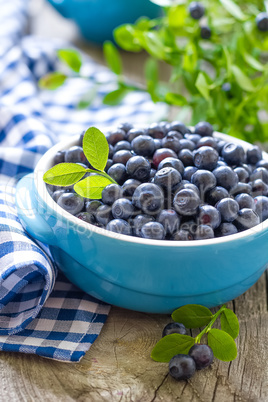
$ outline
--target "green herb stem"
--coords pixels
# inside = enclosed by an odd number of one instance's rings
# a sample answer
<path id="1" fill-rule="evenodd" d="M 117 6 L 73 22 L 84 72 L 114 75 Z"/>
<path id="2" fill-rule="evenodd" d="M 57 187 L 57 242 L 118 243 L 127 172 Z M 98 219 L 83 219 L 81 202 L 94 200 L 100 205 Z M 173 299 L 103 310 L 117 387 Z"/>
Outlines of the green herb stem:
<path id="1" fill-rule="evenodd" d="M 212 326 L 215 322 L 221 313 L 226 309 L 226 305 L 223 305 L 213 316 L 211 320 L 207 326 L 195 337 L 195 343 L 200 343 L 202 336 L 207 333 L 211 330 Z"/>

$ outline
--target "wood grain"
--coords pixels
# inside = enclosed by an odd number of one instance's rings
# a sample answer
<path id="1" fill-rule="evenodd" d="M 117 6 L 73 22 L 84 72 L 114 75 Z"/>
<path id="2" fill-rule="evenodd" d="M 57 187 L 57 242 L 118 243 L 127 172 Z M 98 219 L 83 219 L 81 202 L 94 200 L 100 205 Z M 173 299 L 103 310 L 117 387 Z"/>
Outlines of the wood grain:
<path id="1" fill-rule="evenodd" d="M 247 292 L 233 302 L 229 303 L 228 307 L 234 309 L 239 318 L 241 330 L 237 340 L 238 356 L 236 360 L 230 363 L 215 361 L 211 367 L 198 373 L 189 381 L 177 382 L 168 375 L 168 365 L 164 363 L 156 363 L 150 357 L 151 351 L 156 342 L 160 339 L 163 327 L 171 320 L 168 315 L 157 315 L 140 313 L 113 307 L 101 334 L 81 362 L 77 364 L 62 363 L 34 356 L 15 353 L 0 353 L 0 402 L 30 401 L 67 402 L 71 401 L 86 402 L 171 402 L 175 401 L 190 402 L 242 402 L 246 401 L 268 402 L 268 347 L 267 281 L 265 273 L 260 280 Z M 54 36 L 72 39 L 98 61 L 103 61 L 101 50 L 93 46 L 86 45 L 79 39 L 77 30 L 71 22 L 62 19 L 47 5 L 40 0 L 35 2 L 35 18 L 32 24 L 33 31 L 44 36 Z M 137 56 L 123 54 L 125 71 L 129 77 L 142 81 L 142 73 L 144 53 Z"/>

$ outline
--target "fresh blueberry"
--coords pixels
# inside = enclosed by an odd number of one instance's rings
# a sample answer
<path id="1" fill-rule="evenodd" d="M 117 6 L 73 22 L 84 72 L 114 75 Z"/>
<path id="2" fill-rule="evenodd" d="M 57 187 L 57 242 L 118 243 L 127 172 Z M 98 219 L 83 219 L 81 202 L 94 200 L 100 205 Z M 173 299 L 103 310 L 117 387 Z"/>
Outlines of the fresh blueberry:
<path id="1" fill-rule="evenodd" d="M 111 207 L 112 206 L 106 205 L 102 205 L 97 208 L 95 215 L 96 219 L 99 224 L 106 226 L 112 218 Z"/>
<path id="2" fill-rule="evenodd" d="M 127 179 L 122 186 L 122 192 L 123 197 L 130 198 L 128 197 L 132 198 L 133 195 L 135 190 L 141 183 L 140 181 L 133 179 Z"/>
<path id="3" fill-rule="evenodd" d="M 124 150 L 131 150 L 131 146 L 129 142 L 125 140 L 121 141 L 120 141 L 114 146 L 113 150 L 115 154 L 117 151 Z M 110 146 L 112 147 L 111 144 Z"/>
<path id="4" fill-rule="evenodd" d="M 197 226 L 194 237 L 195 240 L 202 240 L 214 238 L 214 231 L 211 226 L 207 225 L 202 225 Z"/>
<path id="5" fill-rule="evenodd" d="M 257 179 L 251 183 L 252 189 L 251 193 L 253 197 L 255 197 L 261 195 L 267 196 L 268 194 L 268 185 L 261 180 L 262 179 Z"/>
<path id="6" fill-rule="evenodd" d="M 198 170 L 195 166 L 189 166 L 185 167 L 183 174 L 183 179 L 186 180 L 191 181 L 191 178 L 194 173 Z"/>
<path id="7" fill-rule="evenodd" d="M 167 148 L 172 150 L 176 153 L 178 153 L 181 148 L 180 140 L 176 137 L 178 136 L 172 136 L 168 134 L 167 136 L 163 138 L 162 142 L 162 146 L 163 148 Z"/>
<path id="8" fill-rule="evenodd" d="M 56 190 L 56 191 L 52 193 L 52 199 L 56 202 L 58 202 L 59 197 L 63 194 L 67 192 L 63 189 L 61 190 Z"/>
<path id="9" fill-rule="evenodd" d="M 132 216 L 134 212 L 134 208 L 130 200 L 124 198 L 120 198 L 113 203 L 112 208 L 112 214 L 115 219 L 123 219 L 127 220 Z"/>
<path id="10" fill-rule="evenodd" d="M 79 162 L 84 163 L 86 162 L 86 158 L 84 153 L 82 147 L 76 146 L 72 146 L 72 147 L 68 149 L 65 153 L 65 162 L 70 163 L 75 163 Z"/>
<path id="11" fill-rule="evenodd" d="M 228 191 L 237 186 L 239 179 L 238 180 L 238 175 L 228 166 L 223 166 L 216 168 L 213 172 L 217 182 L 217 186 L 223 187 Z"/>
<path id="12" fill-rule="evenodd" d="M 78 144 L 77 145 L 81 147 L 82 147 L 83 143 L 83 142 L 85 131 L 82 131 L 82 132 L 79 137 Z"/>
<path id="13" fill-rule="evenodd" d="M 260 218 L 258 214 L 254 211 L 252 209 L 246 208 L 242 208 L 238 213 L 238 215 L 234 223 L 238 229 L 239 230 L 241 231 L 249 229 L 259 224 L 260 222 Z"/>
<path id="14" fill-rule="evenodd" d="M 58 199 L 57 204 L 71 214 L 75 215 L 82 211 L 84 207 L 84 199 L 77 194 L 73 193 L 63 193 Z"/>
<path id="15" fill-rule="evenodd" d="M 179 191 L 183 189 L 190 189 L 196 192 L 197 196 L 200 197 L 200 192 L 197 186 L 192 183 L 188 182 L 187 180 L 183 180 L 178 187 L 176 192 Z"/>
<path id="16" fill-rule="evenodd" d="M 218 186 L 216 186 L 216 187 L 208 191 L 205 198 L 207 203 L 211 205 L 215 206 L 217 202 L 224 198 L 228 198 L 229 197 L 229 193 L 228 192 L 225 188 Z"/>
<path id="17" fill-rule="evenodd" d="M 114 154 L 114 147 L 110 144 L 109 143 L 109 148 L 108 159 L 112 159 Z"/>
<path id="18" fill-rule="evenodd" d="M 154 139 L 155 149 L 156 150 L 162 148 L 162 140 L 160 139 Z"/>
<path id="19" fill-rule="evenodd" d="M 229 222 L 230 222 L 234 221 L 237 217 L 239 209 L 239 205 L 238 202 L 231 198 L 224 198 L 217 203 L 216 206 L 221 215 L 222 221 Z"/>
<path id="20" fill-rule="evenodd" d="M 187 139 L 195 143 L 195 144 L 199 144 L 198 143 L 202 137 L 198 134 L 185 134 L 185 139 Z M 205 138 L 207 138 L 206 136 Z"/>
<path id="21" fill-rule="evenodd" d="M 145 135 L 145 131 L 142 129 L 138 129 L 132 128 L 132 129 L 128 131 L 127 136 L 127 141 L 129 141 L 130 143 L 134 140 L 133 139 L 141 135 Z"/>
<path id="22" fill-rule="evenodd" d="M 238 231 L 235 225 L 231 223 L 225 222 L 223 222 L 215 231 L 215 236 L 217 237 L 228 236 L 234 234 L 236 234 Z"/>
<path id="23" fill-rule="evenodd" d="M 150 216 L 151 215 L 140 214 L 135 217 L 133 221 L 133 231 L 135 236 L 141 237 L 141 230 L 142 226 L 149 222 L 151 222 L 155 221 L 154 217 Z"/>
<path id="24" fill-rule="evenodd" d="M 222 157 L 223 157 L 225 162 L 229 165 L 239 165 L 245 162 L 245 152 L 242 146 L 234 143 L 227 143 L 223 148 L 221 152 Z"/>
<path id="25" fill-rule="evenodd" d="M 121 123 L 118 127 L 118 129 L 120 129 L 126 132 L 126 133 L 133 128 L 133 125 L 132 124 L 127 122 L 125 122 Z"/>
<path id="26" fill-rule="evenodd" d="M 209 171 L 205 170 L 198 170 L 192 175 L 191 180 L 191 182 L 195 185 L 196 185 L 200 192 L 201 198 L 203 200 L 204 200 L 206 192 L 216 187 L 216 179 L 213 173 Z"/>
<path id="27" fill-rule="evenodd" d="M 183 134 L 180 132 L 176 130 L 169 130 L 171 131 L 167 131 L 169 132 L 167 133 L 165 138 L 176 138 L 180 140 L 183 139 Z"/>
<path id="28" fill-rule="evenodd" d="M 268 219 L 268 198 L 264 196 L 258 196 L 254 198 L 255 206 L 255 210 L 259 217 L 260 217 L 260 221 L 262 222 L 267 219 Z"/>
<path id="29" fill-rule="evenodd" d="M 196 370 L 196 365 L 192 357 L 188 355 L 181 354 L 177 354 L 170 360 L 169 365 L 169 373 L 174 379 L 179 380 L 186 380 L 192 377 L 194 374 Z"/>
<path id="30" fill-rule="evenodd" d="M 195 133 L 198 134 L 203 137 L 206 136 L 212 136 L 213 134 L 213 128 L 211 124 L 207 122 L 200 122 L 196 124 L 195 129 Z"/>
<path id="31" fill-rule="evenodd" d="M 172 235 L 172 240 L 179 241 L 188 241 L 193 240 L 193 236 L 190 231 L 185 230 L 181 229 Z"/>
<path id="32" fill-rule="evenodd" d="M 180 132 L 182 135 L 189 134 L 187 133 L 191 134 L 191 130 L 185 126 L 186 125 L 179 121 L 174 121 L 170 123 L 170 131 L 175 131 L 173 130 Z"/>
<path id="33" fill-rule="evenodd" d="M 231 88 L 231 84 L 229 82 L 225 82 L 225 84 L 224 82 L 221 88 L 222 90 L 223 91 L 227 93 L 230 92 L 232 87 Z"/>
<path id="34" fill-rule="evenodd" d="M 254 181 L 258 179 L 261 179 L 264 183 L 268 184 L 268 170 L 266 168 L 262 167 L 259 167 L 255 169 L 250 176 L 250 181 Z"/>
<path id="35" fill-rule="evenodd" d="M 239 209 L 247 208 L 254 209 L 255 209 L 255 205 L 254 200 L 249 194 L 245 193 L 241 193 L 236 196 L 235 199 L 239 205 Z"/>
<path id="36" fill-rule="evenodd" d="M 200 30 L 200 34 L 201 38 L 207 40 L 211 38 L 211 33 L 212 35 L 211 29 L 207 26 L 202 26 Z"/>
<path id="37" fill-rule="evenodd" d="M 160 187 L 153 183 L 144 183 L 137 187 L 133 195 L 132 200 L 133 205 L 139 209 L 141 209 L 144 213 L 149 214 L 159 213 L 162 208 L 163 210 L 164 200 L 164 193 Z"/>
<path id="38" fill-rule="evenodd" d="M 212 229 L 215 229 L 220 225 L 221 221 L 221 217 L 220 213 L 215 207 L 208 205 L 204 205 L 199 208 L 198 220 L 200 224 L 204 225 L 208 225 L 212 227 Z"/>
<path id="39" fill-rule="evenodd" d="M 180 145 L 181 149 L 190 149 L 188 150 L 193 151 L 195 149 L 196 145 L 194 142 L 188 139 L 181 139 L 180 141 Z"/>
<path id="40" fill-rule="evenodd" d="M 255 165 L 256 164 L 261 160 L 262 160 L 262 151 L 259 146 L 253 146 L 247 150 L 247 163 Z"/>
<path id="41" fill-rule="evenodd" d="M 122 219 L 113 219 L 106 225 L 106 229 L 113 232 L 120 234 L 127 235 L 131 235 L 131 228 L 129 224 L 129 223 Z"/>
<path id="42" fill-rule="evenodd" d="M 138 155 L 145 156 L 152 156 L 156 148 L 155 145 L 154 139 L 148 135 L 141 135 L 135 138 L 134 138 L 132 142 L 131 141 L 131 146 L 134 152 Z"/>
<path id="43" fill-rule="evenodd" d="M 102 202 L 98 200 L 90 200 L 85 202 L 85 209 L 87 213 L 90 213 L 94 215 L 99 206 L 103 205 L 102 204 Z"/>
<path id="44" fill-rule="evenodd" d="M 267 169 L 268 171 L 268 161 L 263 159 L 261 159 L 258 163 L 257 161 L 256 168 L 261 167 L 263 167 Z"/>
<path id="45" fill-rule="evenodd" d="M 113 156 L 113 163 L 121 163 L 125 165 L 126 165 L 127 161 L 133 156 L 131 152 L 128 150 L 120 150 L 116 152 L 115 152 Z"/>
<path id="46" fill-rule="evenodd" d="M 54 165 L 65 162 L 65 155 L 66 151 L 58 151 L 55 156 L 54 159 Z"/>
<path id="47" fill-rule="evenodd" d="M 149 126 L 148 130 L 148 134 L 153 138 L 161 139 L 164 138 L 164 137 L 166 133 L 165 127 L 161 126 L 161 124 L 159 123 L 153 123 Z"/>
<path id="48" fill-rule="evenodd" d="M 175 152 L 171 149 L 167 148 L 163 148 L 161 149 L 157 149 L 154 154 L 153 157 L 153 163 L 156 168 L 157 168 L 161 161 L 168 157 L 177 158 L 177 156 Z"/>
<path id="49" fill-rule="evenodd" d="M 77 214 L 76 213 L 76 217 L 83 221 L 84 222 L 92 224 L 95 224 L 96 222 L 96 220 L 94 214 L 87 212 L 81 212 Z"/>
<path id="50" fill-rule="evenodd" d="M 173 189 L 181 182 L 182 178 L 180 173 L 175 169 L 171 167 L 166 167 L 157 171 L 154 177 L 154 183 L 161 187 L 165 190 L 171 190 Z"/>
<path id="51" fill-rule="evenodd" d="M 129 159 L 126 165 L 126 171 L 129 176 L 134 179 L 143 182 L 149 180 L 150 176 L 151 165 L 150 164 L 143 156 L 139 156 L 137 155 Z"/>
<path id="52" fill-rule="evenodd" d="M 236 187 L 232 188 L 230 191 L 230 195 L 235 196 L 241 193 L 245 193 L 250 194 L 252 191 L 252 187 L 251 183 L 243 183 L 239 182 Z"/>
<path id="53" fill-rule="evenodd" d="M 262 12 L 258 14 L 256 18 L 256 24 L 259 31 L 266 32 L 268 31 L 268 13 L 266 12 Z"/>
<path id="54" fill-rule="evenodd" d="M 171 157 L 169 157 L 164 159 L 159 163 L 158 167 L 158 171 L 159 170 L 166 167 L 171 167 L 175 169 L 182 175 L 184 172 L 184 166 L 182 162 L 179 159 Z"/>
<path id="55" fill-rule="evenodd" d="M 173 200 L 173 204 L 174 208 L 180 215 L 184 215 L 189 216 L 193 215 L 196 213 L 201 201 L 196 192 L 190 189 L 182 189 L 176 193 Z"/>
<path id="56" fill-rule="evenodd" d="M 193 166 L 194 164 L 194 159 L 193 152 L 191 150 L 187 149 L 183 149 L 179 151 L 178 157 L 184 165 L 185 167 L 189 166 Z"/>
<path id="57" fill-rule="evenodd" d="M 125 140 L 126 136 L 126 132 L 123 130 L 119 128 L 114 130 L 109 133 L 107 139 L 109 144 L 113 145 L 113 146 L 120 141 L 121 141 Z"/>
<path id="58" fill-rule="evenodd" d="M 111 205 L 118 199 L 122 197 L 122 190 L 120 186 L 116 184 L 113 183 L 108 185 L 102 190 L 102 201 L 104 204 Z"/>
<path id="59" fill-rule="evenodd" d="M 199 148 L 200 148 L 204 146 L 211 147 L 217 150 L 218 148 L 218 144 L 215 138 L 211 137 L 200 137 L 200 139 L 197 143 L 196 147 Z"/>
<path id="60" fill-rule="evenodd" d="M 189 6 L 189 12 L 192 18 L 198 20 L 200 19 L 204 16 L 205 12 L 205 8 L 202 3 L 195 1 L 193 2 L 191 2 Z"/>
<path id="61" fill-rule="evenodd" d="M 141 237 L 146 239 L 163 240 L 165 236 L 165 231 L 163 226 L 158 222 L 148 222 L 142 226 L 140 230 L 141 236 Z"/>
<path id="62" fill-rule="evenodd" d="M 185 326 L 182 323 L 172 322 L 168 324 L 164 327 L 162 334 L 162 337 L 175 333 L 182 334 L 180 335 L 185 335 L 187 334 Z"/>
<path id="63" fill-rule="evenodd" d="M 157 219 L 157 221 L 163 225 L 166 234 L 172 234 L 179 230 L 180 222 L 180 218 L 176 212 L 174 210 L 170 209 L 163 209 L 160 213 Z"/>
<path id="64" fill-rule="evenodd" d="M 246 183 L 249 181 L 249 173 L 245 168 L 241 167 L 238 167 L 234 169 L 234 171 L 238 176 L 239 182 Z"/>
<path id="65" fill-rule="evenodd" d="M 114 163 L 109 169 L 107 173 L 110 176 L 119 184 L 123 184 L 127 177 L 125 164 L 120 163 Z"/>
<path id="66" fill-rule="evenodd" d="M 105 168 L 105 172 L 109 172 L 108 171 L 113 164 L 113 160 L 109 159 L 108 158 Z"/>
<path id="67" fill-rule="evenodd" d="M 194 164 L 198 169 L 202 169 L 209 170 L 211 171 L 215 169 L 217 164 L 219 155 L 217 151 L 213 148 L 208 146 L 202 146 L 195 152 L 194 157 Z"/>
<path id="68" fill-rule="evenodd" d="M 196 344 L 190 348 L 188 355 L 189 354 L 194 360 L 196 365 L 196 369 L 199 370 L 203 369 L 211 365 L 213 361 L 214 357 L 212 349 L 208 345 L 204 344 Z"/>

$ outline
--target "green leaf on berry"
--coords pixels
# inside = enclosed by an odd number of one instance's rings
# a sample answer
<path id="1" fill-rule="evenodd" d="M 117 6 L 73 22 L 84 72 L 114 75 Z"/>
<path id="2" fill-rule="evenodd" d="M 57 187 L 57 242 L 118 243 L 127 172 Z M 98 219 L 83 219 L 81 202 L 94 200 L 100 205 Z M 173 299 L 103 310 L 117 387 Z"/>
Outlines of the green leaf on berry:
<path id="1" fill-rule="evenodd" d="M 101 199 L 102 195 L 102 191 L 105 187 L 113 182 L 113 181 L 106 177 L 99 175 L 92 175 L 81 181 L 75 184 L 74 189 L 76 193 L 83 197 L 93 199 Z"/>
<path id="2" fill-rule="evenodd" d="M 79 52 L 73 49 L 59 49 L 57 52 L 59 59 L 69 66 L 74 72 L 79 73 L 82 63 L 81 56 Z"/>
<path id="3" fill-rule="evenodd" d="M 234 360 L 237 356 L 237 348 L 235 343 L 233 339 L 229 334 L 222 330 L 212 328 L 208 333 L 208 344 L 211 348 L 213 351 L 214 356 L 220 360 L 225 361 L 229 361 Z"/>
<path id="4" fill-rule="evenodd" d="M 109 151 L 109 146 L 105 136 L 100 130 L 94 127 L 90 127 L 86 132 L 83 139 L 83 150 L 87 159 L 94 168 L 103 171 L 106 165 L 108 157 Z"/>
<path id="5" fill-rule="evenodd" d="M 221 324 L 221 329 L 226 332 L 234 339 L 238 336 L 239 332 L 239 323 L 237 318 L 235 314 L 232 310 L 226 308 L 221 314 L 220 318 Z"/>
<path id="6" fill-rule="evenodd" d="M 42 89 L 54 90 L 63 85 L 67 78 L 68 77 L 64 74 L 60 72 L 51 72 L 53 73 L 49 73 L 42 77 L 39 81 L 39 87 Z"/>
<path id="7" fill-rule="evenodd" d="M 115 74 L 120 75 L 122 71 L 122 64 L 120 55 L 117 49 L 113 43 L 109 41 L 106 41 L 103 46 L 104 54 L 107 64 L 110 68 Z"/>
<path id="8" fill-rule="evenodd" d="M 171 334 L 162 338 L 155 346 L 152 351 L 151 356 L 152 359 L 159 362 L 169 362 L 171 358 L 177 354 L 187 354 L 192 346 L 193 346 L 195 342 L 193 338 L 187 335 L 175 334 Z"/>
<path id="9" fill-rule="evenodd" d="M 78 181 L 81 180 L 87 171 L 84 167 L 79 165 L 75 163 L 61 163 L 54 166 L 46 172 L 43 176 L 43 180 L 48 184 L 59 186 L 69 186 L 74 184 Z"/>
<path id="10" fill-rule="evenodd" d="M 213 316 L 213 315 L 209 309 L 203 306 L 194 304 L 190 304 L 179 308 L 172 313 L 172 319 L 176 322 L 182 323 L 187 328 L 198 328 L 207 325 L 211 320 Z"/>

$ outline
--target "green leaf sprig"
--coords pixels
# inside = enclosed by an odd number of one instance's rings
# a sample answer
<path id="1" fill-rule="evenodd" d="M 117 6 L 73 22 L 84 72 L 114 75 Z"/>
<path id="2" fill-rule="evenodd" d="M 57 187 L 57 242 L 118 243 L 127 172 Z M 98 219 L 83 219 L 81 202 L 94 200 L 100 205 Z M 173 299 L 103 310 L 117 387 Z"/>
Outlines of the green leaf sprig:
<path id="1" fill-rule="evenodd" d="M 104 171 L 108 158 L 109 150 L 109 146 L 105 136 L 100 130 L 94 127 L 90 127 L 84 134 L 83 143 L 83 150 L 86 157 L 92 168 L 87 168 L 75 163 L 60 163 L 54 166 L 44 174 L 43 179 L 47 184 L 64 187 L 74 185 L 74 189 L 76 193 L 83 197 L 93 199 L 100 199 L 102 196 L 102 190 L 108 185 L 117 182 Z M 89 175 L 85 179 L 81 180 L 87 173 L 94 173 L 94 175 Z"/>
<path id="2" fill-rule="evenodd" d="M 207 308 L 203 306 L 194 304 L 190 304 L 179 308 L 172 313 L 172 319 L 176 322 L 182 323 L 187 328 L 199 328 L 205 326 L 203 330 L 194 338 L 190 336 L 176 333 L 164 336 L 154 347 L 151 354 L 152 359 L 159 362 L 169 362 L 171 358 L 178 354 L 187 354 L 192 346 L 201 342 L 204 335 L 207 335 L 207 343 L 211 348 L 215 357 L 223 361 L 230 361 L 235 359 L 237 355 L 237 348 L 234 339 L 239 335 L 239 323 L 235 313 L 224 305 L 214 314 Z M 220 316 L 221 329 L 211 328 Z"/>

